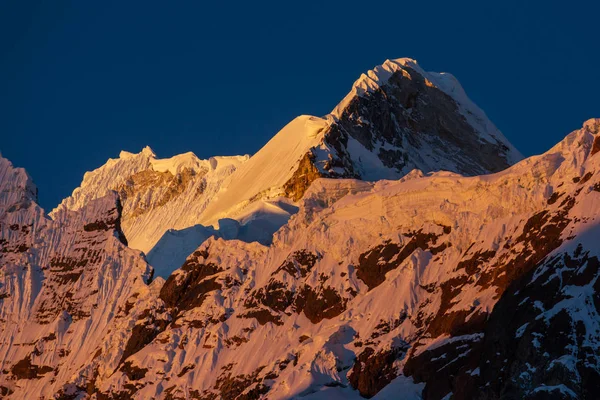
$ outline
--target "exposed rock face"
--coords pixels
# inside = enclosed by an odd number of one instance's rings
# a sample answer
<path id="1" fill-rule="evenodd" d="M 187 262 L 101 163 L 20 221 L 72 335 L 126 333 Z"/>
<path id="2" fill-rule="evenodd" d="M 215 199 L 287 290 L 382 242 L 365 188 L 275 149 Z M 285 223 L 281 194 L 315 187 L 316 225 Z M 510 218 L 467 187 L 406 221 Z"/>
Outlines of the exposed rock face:
<path id="1" fill-rule="evenodd" d="M 599 152 L 600 152 L 600 140 L 599 138 L 600 136 L 597 136 L 593 144 L 591 152 L 591 155 L 593 155 Z"/>
<path id="2" fill-rule="evenodd" d="M 290 179 L 284 185 L 284 189 L 285 195 L 295 201 L 298 201 L 303 195 L 313 181 L 323 176 L 314 165 L 314 155 L 311 153 L 306 153 L 299 162 L 296 170 Z"/>
<path id="3" fill-rule="evenodd" d="M 413 60 L 387 61 L 373 72 L 380 75 L 379 80 L 374 85 L 369 77 L 363 78 L 355 86 L 367 85 L 366 92 L 346 100 L 347 104 L 338 112 L 338 125 L 341 136 L 345 134 L 359 142 L 365 149 L 374 152 L 384 166 L 398 173 L 407 172 L 415 168 L 425 171 L 443 169 L 473 175 L 504 170 L 519 157 L 499 132 L 491 127 L 482 129 L 481 124 L 488 123 L 484 120 L 476 121 L 475 110 L 462 110 L 468 104 L 461 104 L 459 97 L 452 97 L 451 93 L 461 90 L 454 78 L 447 74 L 430 74 L 423 71 Z M 431 153 L 419 160 L 411 153 L 415 149 L 428 149 Z M 335 132 L 329 143 L 347 147 Z M 445 168 L 440 165 L 451 165 L 455 168 Z M 385 74 L 389 75 L 386 81 L 381 77 Z M 451 155 L 460 154 L 458 159 Z M 451 89 L 447 85 L 454 85 Z"/>
<path id="4" fill-rule="evenodd" d="M 376 353 L 373 348 L 367 347 L 358 357 L 351 372 L 348 377 L 349 381 L 353 387 L 357 389 L 361 396 L 371 398 L 379 392 L 400 374 L 395 365 L 395 361 L 404 356 L 409 345 L 404 346 L 382 351 Z"/>
<path id="5" fill-rule="evenodd" d="M 135 218 L 156 208 L 164 206 L 175 198 L 181 195 L 194 180 L 200 179 L 205 175 L 207 171 L 203 169 L 197 171 L 190 168 L 184 168 L 175 175 L 168 171 L 143 170 L 128 177 L 124 184 L 117 188 L 120 197 L 125 202 L 135 204 L 135 207 L 130 206 L 125 216 L 129 218 Z M 196 189 L 198 195 L 201 195 L 206 184 L 203 180 Z M 167 190 L 161 190 L 159 196 L 154 196 L 152 192 L 159 188 Z"/>
<path id="6" fill-rule="evenodd" d="M 173 275 L 166 281 L 161 290 L 160 296 L 167 306 L 185 310 L 201 306 L 206 293 L 214 290 L 221 289 L 221 285 L 213 279 L 205 279 L 223 271 L 219 266 L 213 263 L 203 264 L 199 263 L 199 258 L 208 256 L 207 252 L 197 251 L 188 259 L 181 269 L 183 274 L 177 275 Z"/>
<path id="7" fill-rule="evenodd" d="M 31 357 L 30 355 L 25 358 L 15 363 L 11 369 L 11 374 L 18 379 L 37 379 L 48 373 L 55 371 L 52 367 L 44 366 L 33 365 L 31 361 Z"/>
<path id="8" fill-rule="evenodd" d="M 599 261 L 597 256 L 590 256 L 590 252 L 584 250 L 599 233 L 598 228 L 584 233 L 578 244 L 570 243 L 513 284 L 499 302 L 490 317 L 483 345 L 483 354 L 480 364 L 481 376 L 476 396 L 482 398 L 587 398 L 600 391 L 600 366 L 598 358 L 600 326 L 598 316 L 600 301 Z"/>
<path id="9" fill-rule="evenodd" d="M 423 233 L 422 229 L 416 232 L 410 232 L 403 234 L 408 239 L 407 243 L 403 246 L 388 241 L 360 255 L 357 267 L 357 277 L 361 279 L 371 290 L 385 281 L 386 273 L 398 267 L 417 249 L 424 250 L 429 250 L 433 256 L 444 250 L 452 244 L 448 242 L 435 246 L 439 237 L 443 235 L 451 232 L 451 228 L 442 226 L 439 233 Z"/>

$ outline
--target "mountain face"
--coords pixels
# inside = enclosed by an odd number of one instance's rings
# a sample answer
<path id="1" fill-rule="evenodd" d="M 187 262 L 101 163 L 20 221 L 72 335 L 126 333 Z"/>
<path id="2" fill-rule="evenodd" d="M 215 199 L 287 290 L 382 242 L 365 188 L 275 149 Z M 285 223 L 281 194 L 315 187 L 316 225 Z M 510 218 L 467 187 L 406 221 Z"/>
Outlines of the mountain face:
<path id="1" fill-rule="evenodd" d="M 600 119 L 591 119 L 546 153 L 524 160 L 470 101 L 450 75 L 425 73 L 411 59 L 391 60 L 358 79 L 349 95 L 326 118 L 299 117 L 286 126 L 254 156 L 200 159 L 189 153 L 161 161 L 148 147 L 138 154 L 125 153 L 85 176 L 82 185 L 47 217 L 36 202 L 37 190 L 27 173 L 0 156 L 0 397 L 15 399 L 334 399 L 590 399 L 600 392 L 599 256 L 600 206 Z M 166 279 L 155 276 L 156 259 Z M 171 266 L 187 252 L 179 266 Z"/>
<path id="2" fill-rule="evenodd" d="M 158 275 L 168 275 L 171 271 L 165 261 L 184 253 L 178 265 L 205 239 L 215 233 L 215 229 L 199 226 L 201 216 L 205 208 L 216 195 L 224 182 L 239 165 L 247 161 L 248 156 L 221 157 L 213 157 L 207 160 L 200 160 L 192 153 L 181 154 L 169 159 L 158 159 L 150 147 L 145 147 L 138 155 L 122 151 L 118 159 L 110 159 L 104 166 L 85 174 L 82 184 L 54 210 L 49 214 L 54 218 L 63 210 L 78 210 L 84 207 L 91 201 L 112 192 L 116 192 L 123 207 L 122 214 L 122 228 L 130 247 L 147 253 L 150 261 L 156 266 Z M 173 236 L 187 236 L 177 241 L 177 254 L 172 254 Z M 163 245 L 160 250 L 152 252 L 158 241 Z M 187 232 L 176 234 L 178 230 L 183 230 L 187 228 Z M 191 249 L 187 244 L 191 239 L 193 243 Z"/>
<path id="3" fill-rule="evenodd" d="M 127 339 L 140 311 L 136 307 L 136 301 L 148 305 L 153 287 L 150 283 L 153 271 L 140 252 L 129 248 L 121 229 L 121 204 L 115 193 L 91 201 L 78 211 L 61 210 L 50 220 L 36 203 L 36 188 L 23 169 L 14 168 L 6 159 L 0 157 L 0 302 L 0 328 L 1 332 L 0 359 L 2 374 L 0 378 L 0 394 L 4 397 L 27 399 L 44 397 L 49 398 L 60 391 L 61 384 L 78 382 L 77 372 L 89 377 L 100 371 L 107 371 L 119 365 L 119 352 L 111 353 L 109 349 Z"/>
<path id="4" fill-rule="evenodd" d="M 325 117 L 300 116 L 288 124 L 252 157 L 217 157 L 201 161 L 191 152 L 160 161 L 148 147 L 138 154 L 122 152 L 120 157 L 85 175 L 83 182 L 51 215 L 62 209 L 78 210 L 90 200 L 104 195 L 111 190 L 118 192 L 124 209 L 123 229 L 131 247 L 145 252 L 159 275 L 165 277 L 182 264 L 195 248 L 212 235 L 270 244 L 273 235 L 297 209 L 296 204 L 313 181 L 319 178 L 354 178 L 371 181 L 400 178 L 416 168 L 425 173 L 442 170 L 468 175 L 478 175 L 502 170 L 523 158 L 478 108 L 470 101 L 457 81 L 450 74 L 426 73 L 410 58 L 386 62 L 358 79 L 347 96 Z"/>
<path id="5" fill-rule="evenodd" d="M 424 172 L 443 170 L 456 172 L 466 175 L 478 175 L 502 170 L 523 158 L 478 107 L 469 100 L 459 83 L 452 75 L 445 73 L 424 72 L 414 60 L 408 59 L 389 60 L 359 78 L 354 84 L 352 90 L 332 113 L 335 122 L 324 135 L 326 144 L 336 150 L 328 162 L 322 163 L 322 172 L 331 177 L 341 174 L 368 180 L 397 179 L 416 168 Z"/>

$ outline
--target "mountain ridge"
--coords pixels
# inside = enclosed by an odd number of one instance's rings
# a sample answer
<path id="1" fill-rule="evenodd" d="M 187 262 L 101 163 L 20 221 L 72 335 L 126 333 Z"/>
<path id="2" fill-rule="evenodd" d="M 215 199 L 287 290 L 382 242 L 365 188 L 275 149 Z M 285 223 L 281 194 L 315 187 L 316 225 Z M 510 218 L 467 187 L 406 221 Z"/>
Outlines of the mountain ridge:
<path id="1" fill-rule="evenodd" d="M 0 348 L 0 396 L 12 399 L 40 398 L 113 400 L 146 398 L 211 400 L 290 399 L 397 399 L 406 400 L 587 399 L 600 391 L 600 245 L 600 119 L 590 119 L 542 155 L 523 159 L 467 97 L 451 74 L 426 73 L 412 59 L 389 60 L 359 78 L 339 107 L 325 117 L 301 116 L 290 122 L 255 155 L 199 159 L 191 152 L 160 160 L 148 146 L 139 153 L 125 152 L 84 176 L 84 182 L 48 216 L 37 203 L 37 189 L 28 173 L 0 156 Z"/>
<path id="2" fill-rule="evenodd" d="M 190 152 L 160 161 L 148 146 L 137 154 L 122 152 L 123 158 L 112 160 L 92 173 L 87 173 L 81 186 L 57 207 L 76 209 L 90 199 L 112 190 L 128 192 L 122 198 L 125 209 L 124 230 L 131 246 L 148 254 L 164 276 L 182 263 L 189 254 L 189 248 L 196 247 L 209 236 L 222 234 L 226 237 L 268 244 L 274 232 L 287 221 L 295 206 L 313 180 L 320 177 L 337 178 L 357 178 L 365 180 L 398 179 L 416 168 L 426 172 L 446 170 L 468 175 L 474 175 L 502 170 L 523 157 L 475 104 L 466 95 L 457 80 L 451 74 L 426 73 L 413 59 L 389 60 L 362 75 L 353 85 L 347 96 L 325 117 L 299 116 L 286 125 L 252 157 L 209 158 L 214 161 L 231 159 L 230 168 L 218 174 Z M 159 185 L 172 185 L 168 195 L 156 190 L 140 193 L 138 181 L 148 182 L 153 180 Z M 110 171 L 120 163 L 132 165 L 115 174 Z M 156 172 L 169 172 L 172 176 L 157 176 Z M 165 165 L 179 162 L 178 166 L 169 168 Z M 178 249 L 178 242 L 188 244 Z M 94 177 L 107 170 L 105 176 Z M 207 193 L 196 198 L 204 189 Z M 176 209 L 179 217 L 172 217 Z"/>
<path id="3" fill-rule="evenodd" d="M 160 277 L 150 283 L 151 268 L 140 253 L 124 247 L 120 237 L 118 195 L 114 192 L 87 205 L 87 210 L 62 211 L 49 220 L 30 197 L 34 193 L 25 170 L 16 170 L 2 158 L 2 177 L 19 176 L 1 183 L 15 188 L 2 198 L 0 224 L 2 235 L 2 330 L 21 346 L 1 342 L 2 368 L 8 372 L 0 381 L 1 394 L 13 399 L 42 394 L 64 398 L 198 398 L 202 399 L 285 398 L 428 398 L 494 398 L 499 392 L 515 398 L 556 398 L 572 392 L 577 399 L 594 392 L 599 366 L 589 359 L 600 346 L 600 329 L 583 317 L 596 315 L 597 292 L 581 290 L 597 283 L 599 251 L 594 241 L 600 214 L 600 159 L 594 151 L 600 120 L 591 119 L 543 155 L 528 158 L 506 170 L 490 175 L 466 177 L 446 172 L 414 172 L 396 181 L 367 182 L 353 179 L 316 179 L 300 201 L 298 212 L 276 234 L 270 246 L 211 237 L 165 282 Z M 21 282 L 44 282 L 38 289 L 18 291 L 14 283 L 24 272 L 29 277 Z M 541 300 L 547 325 L 532 324 L 530 314 Z M 576 352 L 571 337 L 584 328 L 587 345 Z M 509 343 L 540 353 L 524 361 Z M 24 298 L 34 298 L 34 309 L 22 308 Z M 128 266 L 136 273 L 105 273 Z M 567 286 L 561 286 L 560 274 L 570 274 Z M 72 285 L 84 290 L 74 298 Z M 549 292 L 543 286 L 549 284 L 560 286 Z M 37 330 L 23 329 L 23 324 L 38 326 Z M 506 372 L 504 357 L 513 366 Z M 551 338 L 562 338 L 558 346 Z"/>

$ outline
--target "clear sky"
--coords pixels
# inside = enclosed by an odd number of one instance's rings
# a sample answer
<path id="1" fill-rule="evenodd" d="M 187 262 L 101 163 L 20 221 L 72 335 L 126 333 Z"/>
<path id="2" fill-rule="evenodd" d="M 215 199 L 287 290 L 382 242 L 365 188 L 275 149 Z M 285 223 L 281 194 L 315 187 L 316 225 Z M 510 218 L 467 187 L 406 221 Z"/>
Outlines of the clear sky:
<path id="1" fill-rule="evenodd" d="M 137 152 L 149 144 L 161 158 L 192 150 L 202 159 L 214 155 L 253 154 L 290 120 L 300 114 L 325 115 L 344 97 L 359 74 L 390 58 L 407 57 L 416 58 L 425 70 L 451 72 L 459 79 L 470 96 L 525 156 L 543 152 L 591 117 L 600 117 L 600 31 L 598 26 L 600 7 L 591 1 L 381 1 L 281 1 L 273 2 L 249 1 L 38 1 L 0 1 L 0 152 L 29 171 L 40 189 L 40 202 L 48 211 L 79 184 L 85 171 L 92 170 L 123 150 Z"/>

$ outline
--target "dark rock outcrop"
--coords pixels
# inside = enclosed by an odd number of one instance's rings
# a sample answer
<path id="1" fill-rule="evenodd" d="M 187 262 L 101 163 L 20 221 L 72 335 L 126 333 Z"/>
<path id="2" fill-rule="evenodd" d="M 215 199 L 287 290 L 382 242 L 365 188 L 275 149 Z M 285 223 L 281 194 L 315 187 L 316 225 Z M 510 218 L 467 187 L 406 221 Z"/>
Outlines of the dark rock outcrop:
<path id="1" fill-rule="evenodd" d="M 409 346 L 398 346 L 388 350 L 376 352 L 373 348 L 368 347 L 363 350 L 358 357 L 348 378 L 352 387 L 358 390 L 361 396 L 371 398 L 398 376 L 400 372 L 394 366 L 394 362 L 404 356 Z"/>

